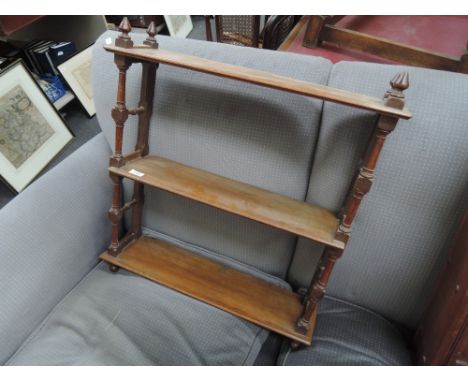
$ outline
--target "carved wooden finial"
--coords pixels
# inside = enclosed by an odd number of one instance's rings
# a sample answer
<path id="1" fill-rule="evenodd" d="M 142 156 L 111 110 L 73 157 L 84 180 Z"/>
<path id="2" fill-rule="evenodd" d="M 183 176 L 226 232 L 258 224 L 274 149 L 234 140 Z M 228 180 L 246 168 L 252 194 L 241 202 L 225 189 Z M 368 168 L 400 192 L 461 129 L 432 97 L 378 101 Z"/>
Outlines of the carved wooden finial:
<path id="1" fill-rule="evenodd" d="M 119 30 L 121 33 L 115 41 L 115 45 L 119 47 L 128 48 L 134 47 L 133 46 L 133 42 L 128 34 L 131 30 L 131 25 L 127 17 L 124 17 L 121 22 L 119 26 Z"/>
<path id="2" fill-rule="evenodd" d="M 119 26 L 119 31 L 122 32 L 122 35 L 128 36 L 128 34 L 131 30 L 131 25 L 127 17 L 124 17 L 121 22 Z"/>
<path id="3" fill-rule="evenodd" d="M 407 71 L 399 73 L 390 81 L 391 89 L 387 91 L 384 97 L 385 104 L 388 106 L 397 108 L 402 109 L 404 106 L 404 101 L 405 95 L 404 97 L 403 91 L 409 87 L 409 75 Z"/>
<path id="4" fill-rule="evenodd" d="M 146 33 L 147 31 L 148 36 L 144 42 L 142 43 L 149 46 L 153 48 L 158 48 L 158 44 L 159 45 L 155 38 L 155 37 L 157 33 L 156 27 L 154 21 L 152 21 L 148 27 Z"/>
<path id="5" fill-rule="evenodd" d="M 401 92 L 405 90 L 409 87 L 409 76 L 408 72 L 401 72 L 396 75 L 390 82 L 390 84 L 393 90 Z"/>

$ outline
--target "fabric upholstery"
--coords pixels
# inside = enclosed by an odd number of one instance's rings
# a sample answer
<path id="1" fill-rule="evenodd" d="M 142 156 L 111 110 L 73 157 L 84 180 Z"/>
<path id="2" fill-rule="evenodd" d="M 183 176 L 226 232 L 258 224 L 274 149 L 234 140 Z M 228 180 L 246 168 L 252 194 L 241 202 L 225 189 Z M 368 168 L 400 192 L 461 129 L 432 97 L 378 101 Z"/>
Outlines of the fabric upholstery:
<path id="1" fill-rule="evenodd" d="M 305 198 L 310 168 L 319 126 L 322 106 L 321 101 L 236 81 L 172 67 L 160 65 L 157 74 L 155 100 L 150 132 L 150 152 L 186 164 L 264 188 L 301 200 Z M 149 228 L 233 258 L 276 276 L 285 277 L 291 258 L 296 240 L 294 236 L 272 228 L 162 191 L 146 188 L 146 200 L 144 225 Z M 267 70 L 272 72 L 322 84 L 327 82 L 331 63 L 324 59 L 199 41 L 169 38 L 158 36 L 161 49 L 167 49 L 249 67 Z M 114 125 L 109 112 L 115 101 L 117 70 L 113 62 L 113 55 L 101 48 L 105 40 L 117 36 L 109 31 L 98 40 L 93 51 L 94 95 L 99 122 L 109 141 L 113 145 Z M 127 90 L 127 103 L 130 108 L 138 103 L 141 71 L 140 65 L 133 64 L 128 71 Z M 124 139 L 124 151 L 131 152 L 135 143 L 137 118 L 131 116 L 126 124 Z M 145 35 L 133 34 L 134 42 L 141 42 Z"/>
<path id="2" fill-rule="evenodd" d="M 380 316 L 364 308 L 329 297 L 325 297 L 320 306 L 313 341 L 311 347 L 302 347 L 296 351 L 291 351 L 288 343 L 284 342 L 278 361 L 278 365 L 294 366 L 298 365 L 309 366 L 403 366 L 412 364 L 410 352 L 402 335 L 394 325 Z"/>
<path id="3" fill-rule="evenodd" d="M 97 256 L 110 241 L 110 232 L 106 214 L 111 202 L 111 183 L 107 175 L 106 166 L 110 152 L 108 144 L 101 133 L 32 184 L 7 205 L 0 210 L 0 347 L 0 364 L 4 364 L 13 353 L 54 307 L 97 263 Z"/>
<path id="4" fill-rule="evenodd" d="M 101 263 L 65 298 L 60 303 L 11 359 L 8 365 L 252 365 L 268 334 L 266 330 L 204 303 L 122 270 L 115 274 L 110 273 L 106 264 Z"/>
<path id="5" fill-rule="evenodd" d="M 412 120 L 399 122 L 394 132 L 388 137 L 377 167 L 373 188 L 363 201 L 354 223 L 350 241 L 342 257 L 337 263 L 329 284 L 329 294 L 371 309 L 393 320 L 414 328 L 426 305 L 448 245 L 462 214 L 468 206 L 466 187 L 468 183 L 468 132 L 467 123 L 468 75 L 418 68 L 351 62 L 341 62 L 334 65 L 328 85 L 379 97 L 382 97 L 389 85 L 388 81 L 397 73 L 404 70 L 409 72 L 410 88 L 405 92 L 407 106 L 413 114 Z M 325 103 L 321 129 L 311 176 L 307 200 L 335 211 L 339 210 L 375 122 L 375 116 L 370 113 L 330 103 Z M 289 279 L 296 286 L 307 285 L 321 247 L 304 240 L 299 240 Z"/>

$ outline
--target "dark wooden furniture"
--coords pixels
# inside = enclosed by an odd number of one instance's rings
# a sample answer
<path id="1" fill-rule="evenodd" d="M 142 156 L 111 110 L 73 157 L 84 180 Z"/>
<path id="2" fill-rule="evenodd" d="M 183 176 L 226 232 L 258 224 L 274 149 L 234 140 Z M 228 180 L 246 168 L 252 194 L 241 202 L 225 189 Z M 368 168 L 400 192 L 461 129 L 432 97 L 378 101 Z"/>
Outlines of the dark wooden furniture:
<path id="1" fill-rule="evenodd" d="M 215 21 L 216 39 L 217 42 L 225 43 L 242 46 L 259 47 L 260 41 L 260 15 L 216 15 L 214 17 Z M 210 20 L 213 16 L 205 16 L 206 37 L 208 41 L 213 41 L 211 25 Z"/>
<path id="2" fill-rule="evenodd" d="M 10 15 L 0 15 L 0 35 L 7 36 L 13 33 L 18 31 L 39 19 L 44 16 L 26 15 L 20 15 L 16 16 Z"/>
<path id="3" fill-rule="evenodd" d="M 119 72 L 117 103 L 111 112 L 116 126 L 115 147 L 109 169 L 113 185 L 113 202 L 109 214 L 112 225 L 112 241 L 107 251 L 100 258 L 109 263 L 112 271 L 123 268 L 253 322 L 290 338 L 294 345 L 311 343 L 318 303 L 323 295 L 334 264 L 342 254 L 349 237 L 351 226 L 362 198 L 370 189 L 377 160 L 386 137 L 395 127 L 399 119 L 407 119 L 412 116 L 404 107 L 403 91 L 408 87 L 408 77 L 405 73 L 397 75 L 391 82 L 391 88 L 384 96 L 383 100 L 251 69 L 159 49 L 156 41 L 154 23 L 148 29 L 149 36 L 142 45 L 134 45 L 128 34 L 131 28 L 126 18 L 120 25 L 121 33 L 113 45 L 105 45 L 106 50 L 113 53 Z M 157 69 L 160 64 L 174 66 L 330 101 L 376 112 L 379 116 L 373 136 L 341 215 L 337 217 L 330 211 L 259 188 L 156 156 L 149 155 L 148 136 Z M 325 250 L 308 292 L 304 297 L 213 261 L 152 238 L 142 236 L 141 224 L 144 185 L 156 187 L 265 224 L 323 243 Z M 126 72 L 131 64 L 142 64 L 141 98 L 138 106 L 128 109 L 125 103 Z M 122 152 L 123 128 L 129 115 L 139 115 L 138 134 L 135 151 L 124 156 Z M 121 201 L 123 177 L 134 181 L 134 192 L 131 200 L 122 205 Z M 120 236 L 120 223 L 125 210 L 133 209 L 130 229 L 124 236 Z"/>
<path id="4" fill-rule="evenodd" d="M 231 16 L 214 16 L 217 43 L 219 42 L 243 46 L 256 47 L 265 49 L 276 50 L 286 38 L 299 20 L 301 16 L 287 15 L 279 15 L 265 16 L 265 26 L 260 31 L 260 16 Z M 205 16 L 206 37 L 208 41 L 213 41 L 211 20 L 213 16 Z"/>
<path id="5" fill-rule="evenodd" d="M 315 15 L 310 17 L 307 26 L 303 41 L 303 46 L 310 48 L 316 47 L 323 42 L 329 42 L 344 48 L 357 50 L 372 54 L 383 58 L 409 65 L 463 73 L 468 73 L 468 49 L 460 58 L 454 57 L 396 42 L 383 38 L 378 37 L 344 28 L 337 27 L 335 24 L 345 16 L 329 16 Z"/>
<path id="6" fill-rule="evenodd" d="M 297 22 L 286 37 L 278 47 L 277 50 L 282 51 L 288 51 L 290 47 L 298 35 L 304 28 L 310 17 L 306 16 L 302 16 Z"/>
<path id="7" fill-rule="evenodd" d="M 423 319 L 419 325 L 415 337 L 417 363 L 421 365 L 468 365 L 468 210 L 463 219 L 458 232 L 455 237 L 453 246 L 446 261 L 445 266 L 441 274 L 436 291 Z"/>
<path id="8" fill-rule="evenodd" d="M 268 17 L 262 32 L 262 48 L 264 49 L 277 50 L 288 36 L 294 27 L 298 22 L 301 18 L 301 16 L 287 15 L 273 15 Z"/>

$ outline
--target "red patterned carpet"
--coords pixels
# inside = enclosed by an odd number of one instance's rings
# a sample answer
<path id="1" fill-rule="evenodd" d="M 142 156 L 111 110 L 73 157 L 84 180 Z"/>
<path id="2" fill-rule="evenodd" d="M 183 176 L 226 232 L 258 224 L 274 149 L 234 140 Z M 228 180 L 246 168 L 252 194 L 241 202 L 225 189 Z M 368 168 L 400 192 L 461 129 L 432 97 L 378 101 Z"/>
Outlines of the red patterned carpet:
<path id="1" fill-rule="evenodd" d="M 341 27 L 389 39 L 398 42 L 456 57 L 460 57 L 464 53 L 468 39 L 468 16 L 347 16 L 335 24 Z M 305 30 L 305 25 L 286 50 L 288 51 L 303 54 L 316 55 L 328 58 L 334 63 L 342 60 L 390 63 L 390 61 L 386 60 L 361 52 L 336 47 L 331 44 L 325 43 L 323 48 L 310 49 L 302 46 L 302 41 Z"/>

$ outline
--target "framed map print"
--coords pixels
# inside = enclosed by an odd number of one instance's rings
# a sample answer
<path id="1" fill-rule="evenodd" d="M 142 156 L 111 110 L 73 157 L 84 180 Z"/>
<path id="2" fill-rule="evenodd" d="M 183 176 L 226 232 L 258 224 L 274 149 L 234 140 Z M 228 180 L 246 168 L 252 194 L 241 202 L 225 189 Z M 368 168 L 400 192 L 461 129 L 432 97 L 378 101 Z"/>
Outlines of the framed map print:
<path id="1" fill-rule="evenodd" d="M 93 46 L 91 46 L 75 55 L 65 62 L 57 67 L 58 69 L 90 117 L 92 117 L 95 113 L 95 107 L 93 98 L 91 76 L 91 68 L 92 50 Z"/>
<path id="2" fill-rule="evenodd" d="M 34 178 L 60 151 L 72 138 L 73 136 L 56 110 L 42 91 L 20 59 L 0 73 L 0 176 L 16 192 L 22 191 Z"/>
<path id="3" fill-rule="evenodd" d="M 185 38 L 192 31 L 193 27 L 190 15 L 165 15 L 164 18 L 166 24 L 169 31 L 170 36 Z"/>

